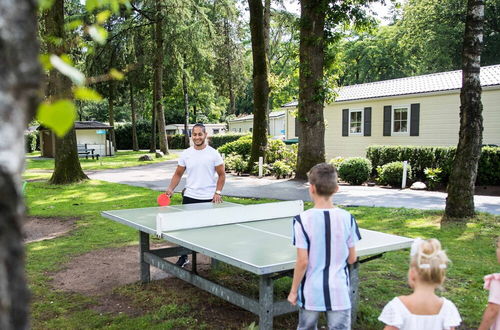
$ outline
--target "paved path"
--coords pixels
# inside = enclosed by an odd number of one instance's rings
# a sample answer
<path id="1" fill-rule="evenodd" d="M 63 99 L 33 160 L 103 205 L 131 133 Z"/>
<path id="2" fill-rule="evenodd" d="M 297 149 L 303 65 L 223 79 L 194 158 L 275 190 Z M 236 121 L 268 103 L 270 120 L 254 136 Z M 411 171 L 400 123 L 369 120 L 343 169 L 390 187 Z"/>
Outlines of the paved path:
<path id="1" fill-rule="evenodd" d="M 387 189 L 378 187 L 350 186 L 341 186 L 338 193 L 334 197 L 335 203 L 342 205 L 365 206 L 400 207 L 423 209 L 444 209 L 447 194 L 439 192 Z M 307 201 L 311 200 L 308 193 L 307 183 L 295 180 L 279 180 L 267 178 L 259 179 L 255 177 L 241 177 L 227 174 L 226 184 L 223 190 L 224 195 L 239 197 L 270 198 L 282 200 L 294 200 L 299 199 Z M 166 162 L 134 167 L 93 172 L 88 172 L 89 178 L 94 179 L 143 187 L 164 192 L 177 166 L 177 160 L 166 161 Z M 475 203 L 477 210 L 500 215 L 500 197 L 494 196 L 485 196 L 475 195 Z M 185 182 L 184 177 L 175 191 L 179 192 L 183 189 Z"/>

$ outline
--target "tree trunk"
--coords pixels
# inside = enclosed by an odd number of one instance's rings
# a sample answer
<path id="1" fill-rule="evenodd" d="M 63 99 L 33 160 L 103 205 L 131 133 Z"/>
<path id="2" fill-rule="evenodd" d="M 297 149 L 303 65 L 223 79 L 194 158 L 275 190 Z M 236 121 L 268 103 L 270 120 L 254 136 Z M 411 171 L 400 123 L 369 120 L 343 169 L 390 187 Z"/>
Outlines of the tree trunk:
<path id="1" fill-rule="evenodd" d="M 151 130 L 150 148 L 149 152 L 151 153 L 155 153 L 156 151 L 156 145 L 157 141 L 156 132 L 156 111 L 155 106 L 157 98 L 156 93 L 157 91 L 155 75 L 153 72 L 153 104 L 151 112 L 152 113 Z M 155 35 L 155 27 L 154 23 L 151 27 L 152 31 L 152 37 L 154 41 Z"/>
<path id="2" fill-rule="evenodd" d="M 188 128 L 189 122 L 189 105 L 188 88 L 187 81 L 186 66 L 184 63 L 183 68 L 182 77 L 182 81 L 184 100 L 184 108 L 185 112 L 184 121 L 184 128 L 185 132 L 184 137 L 184 143 L 186 148 L 189 147 L 189 132 Z"/>
<path id="3" fill-rule="evenodd" d="M 481 151 L 483 124 L 481 96 L 480 69 L 480 59 L 483 36 L 484 10 L 484 0 L 468 0 L 462 57 L 462 85 L 460 97 L 461 102 L 460 111 L 460 125 L 459 140 L 447 190 L 448 194 L 446 202 L 445 214 L 443 220 L 464 219 L 473 217 L 475 213 L 474 206 L 474 191 L 478 165 Z"/>
<path id="4" fill-rule="evenodd" d="M 136 111 L 134 99 L 134 95 L 133 86 L 132 82 L 129 82 L 130 102 L 131 111 L 132 131 L 132 147 L 133 151 L 139 151 L 138 140 L 137 136 L 136 115 Z"/>
<path id="5" fill-rule="evenodd" d="M 236 114 L 236 103 L 235 98 L 233 78 L 232 61 L 232 52 L 228 51 L 226 55 L 226 61 L 228 77 L 229 101 L 229 109 L 228 114 Z M 230 51 L 232 41 L 231 41 L 229 21 L 225 17 L 224 21 L 225 43 L 226 49 Z"/>
<path id="6" fill-rule="evenodd" d="M 264 33 L 265 49 L 267 65 L 267 75 L 269 78 L 270 70 L 270 33 L 271 11 L 271 0 L 264 0 Z M 271 88 L 269 85 L 268 96 L 266 106 L 267 130 L 269 136 L 271 134 L 270 125 L 270 99 L 269 95 L 271 94 Z"/>
<path id="7" fill-rule="evenodd" d="M 253 100 L 253 138 L 250 158 L 248 166 L 250 170 L 261 155 L 265 159 L 267 147 L 267 134 L 268 122 L 266 112 L 269 95 L 268 73 L 266 53 L 263 8 L 261 0 L 249 0 L 251 38 L 252 46 L 253 68 L 253 85 L 254 89 Z"/>
<path id="8" fill-rule="evenodd" d="M 163 95 L 162 91 L 163 69 L 164 48 L 163 45 L 163 17 L 161 1 L 156 1 L 156 11 L 155 34 L 155 40 L 156 48 L 155 53 L 154 74 L 156 94 L 155 92 L 156 99 L 154 104 L 157 120 L 160 150 L 166 155 L 168 152 L 168 148 L 165 124 L 165 119 L 162 101 Z"/>
<path id="9" fill-rule="evenodd" d="M 109 85 L 109 94 L 108 105 L 109 123 L 113 128 L 110 133 L 111 135 L 111 139 L 115 153 L 117 151 L 116 138 L 114 127 L 115 122 L 114 119 L 114 101 L 115 95 L 116 83 L 114 80 L 110 80 Z"/>
<path id="10" fill-rule="evenodd" d="M 5 0 L 0 2 L 0 64 L 0 137 L 0 298 L 0 329 L 8 330 L 29 329 L 29 314 L 30 294 L 27 286 L 24 266 L 25 262 L 24 246 L 21 227 L 24 220 L 25 210 L 21 189 L 21 175 L 24 164 L 24 131 L 28 123 L 33 117 L 37 107 L 41 75 L 38 58 L 37 22 L 36 18 L 37 4 L 34 0 Z"/>
<path id="11" fill-rule="evenodd" d="M 300 130 L 298 156 L 296 174 L 296 179 L 307 179 L 307 173 L 314 165 L 325 161 L 325 150 L 324 139 L 325 129 L 323 113 L 324 101 L 323 76 L 324 56 L 324 46 L 325 40 L 324 35 L 325 15 L 328 1 L 324 0 L 301 0 L 300 48 L 299 52 L 300 60 L 299 93 L 298 116 Z"/>
<path id="12" fill-rule="evenodd" d="M 62 138 L 55 137 L 55 168 L 49 182 L 53 184 L 67 184 L 81 181 L 88 178 L 84 173 L 80 164 L 77 152 L 77 147 L 76 134 L 74 128 L 71 128 L 67 134 Z M 50 9 L 45 12 L 45 21 L 46 35 L 60 38 L 64 41 L 64 5 L 63 0 L 56 0 Z M 52 99 L 71 98 L 71 83 L 68 78 L 60 73 L 56 70 L 50 70 L 48 80 L 47 95 L 48 99 Z M 49 54 L 53 54 L 60 55 L 64 53 L 65 42 L 63 41 L 60 45 L 56 45 L 52 42 L 47 42 L 47 49 Z"/>

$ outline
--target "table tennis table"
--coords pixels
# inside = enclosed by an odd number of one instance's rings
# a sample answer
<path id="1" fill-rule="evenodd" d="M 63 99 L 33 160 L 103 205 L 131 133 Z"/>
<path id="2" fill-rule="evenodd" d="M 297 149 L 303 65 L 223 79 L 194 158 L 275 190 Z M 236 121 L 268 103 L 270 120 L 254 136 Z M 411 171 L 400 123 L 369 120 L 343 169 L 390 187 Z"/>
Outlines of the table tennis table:
<path id="1" fill-rule="evenodd" d="M 139 230 L 140 268 L 140 280 L 145 283 L 150 281 L 150 265 L 154 266 L 244 309 L 259 316 L 259 329 L 272 329 L 273 317 L 298 310 L 286 301 L 274 301 L 273 292 L 273 283 L 276 279 L 292 275 L 296 257 L 296 249 L 292 244 L 292 217 L 303 211 L 303 201 L 288 201 L 271 203 L 246 205 L 225 202 L 220 204 L 206 203 L 107 211 L 102 212 L 102 216 Z M 259 276 L 259 299 L 251 298 L 207 279 L 197 273 L 197 252 L 217 260 L 250 272 Z M 350 266 L 352 312 L 354 317 L 357 309 L 358 291 L 358 268 L 361 263 L 380 257 L 385 252 L 409 248 L 413 239 L 360 228 L 362 238 L 355 246 L 359 257 L 358 262 Z M 192 257 L 192 270 L 185 270 L 164 258 L 190 253 Z M 152 250 L 150 246 L 150 235 L 155 235 L 178 246 Z"/>

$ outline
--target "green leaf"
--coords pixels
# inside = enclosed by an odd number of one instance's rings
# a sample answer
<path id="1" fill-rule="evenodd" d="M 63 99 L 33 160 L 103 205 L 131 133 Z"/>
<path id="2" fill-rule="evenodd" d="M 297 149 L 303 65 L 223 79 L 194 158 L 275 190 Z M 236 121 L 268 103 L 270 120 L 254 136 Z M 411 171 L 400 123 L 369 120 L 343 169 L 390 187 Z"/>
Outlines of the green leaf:
<path id="1" fill-rule="evenodd" d="M 119 8 L 119 6 L 120 4 L 118 0 L 110 0 L 110 4 L 109 2 L 111 8 L 114 13 L 118 13 L 119 11 L 120 6 Z"/>
<path id="2" fill-rule="evenodd" d="M 81 72 L 72 66 L 66 63 L 66 62 L 56 55 L 52 54 L 51 56 L 50 54 L 50 62 L 53 66 L 53 67 L 59 71 L 64 75 L 70 78 L 73 82 L 74 83 L 78 85 L 83 85 L 85 81 L 85 75 Z"/>
<path id="3" fill-rule="evenodd" d="M 124 78 L 124 74 L 121 72 L 113 68 L 109 71 L 110 76 L 114 79 L 117 80 L 123 80 Z"/>
<path id="4" fill-rule="evenodd" d="M 110 10 L 106 10 L 101 12 L 96 15 L 97 23 L 100 24 L 104 24 L 108 19 L 111 15 L 111 11 Z"/>
<path id="5" fill-rule="evenodd" d="M 49 103 L 41 103 L 38 109 L 37 114 L 37 119 L 40 123 L 49 128 L 60 138 L 64 137 L 71 128 L 76 118 L 76 108 L 74 104 L 71 100 L 63 99 L 64 100 L 59 100 L 51 104 Z"/>
<path id="6" fill-rule="evenodd" d="M 97 0 L 86 0 L 86 7 L 87 11 L 91 12 L 96 8 L 98 7 L 99 3 L 99 1 Z"/>
<path id="7" fill-rule="evenodd" d="M 38 0 L 38 5 L 40 10 L 43 11 L 51 8 L 55 0 Z"/>
<path id="8" fill-rule="evenodd" d="M 76 29 L 84 25 L 84 23 L 82 20 L 78 19 L 77 19 L 69 22 L 64 25 L 65 30 L 71 31 Z"/>
<path id="9" fill-rule="evenodd" d="M 88 27 L 87 31 L 88 33 L 94 41 L 102 45 L 106 43 L 106 40 L 108 35 L 108 31 L 102 27 L 97 25 L 92 25 Z"/>
<path id="10" fill-rule="evenodd" d="M 41 64 L 44 70 L 49 71 L 53 68 L 52 64 L 50 62 L 50 55 L 48 54 L 40 54 L 39 57 L 39 61 Z"/>
<path id="11" fill-rule="evenodd" d="M 93 89 L 85 87 L 76 87 L 73 92 L 76 99 L 86 101 L 94 101 L 98 102 L 102 101 L 102 97 L 98 92 Z"/>

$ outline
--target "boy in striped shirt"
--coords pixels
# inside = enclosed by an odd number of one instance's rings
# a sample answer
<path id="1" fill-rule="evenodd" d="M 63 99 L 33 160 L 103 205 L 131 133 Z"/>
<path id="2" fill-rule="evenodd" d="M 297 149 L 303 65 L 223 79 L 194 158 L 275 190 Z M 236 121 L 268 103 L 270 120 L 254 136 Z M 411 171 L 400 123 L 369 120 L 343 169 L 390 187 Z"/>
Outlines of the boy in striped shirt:
<path id="1" fill-rule="evenodd" d="M 328 329 L 351 329 L 351 305 L 349 291 L 349 274 L 348 265 L 356 261 L 355 243 L 361 239 L 356 221 L 350 213 L 334 206 L 332 200 L 332 195 L 338 191 L 337 173 L 335 168 L 331 165 L 323 163 L 315 166 L 311 169 L 308 175 L 310 185 L 309 192 L 314 204 L 314 208 L 308 210 L 295 217 L 293 221 L 293 243 L 297 248 L 297 256 L 292 285 L 288 300 L 292 305 L 300 305 L 298 329 L 316 329 L 317 322 L 320 312 L 327 312 Z"/>

